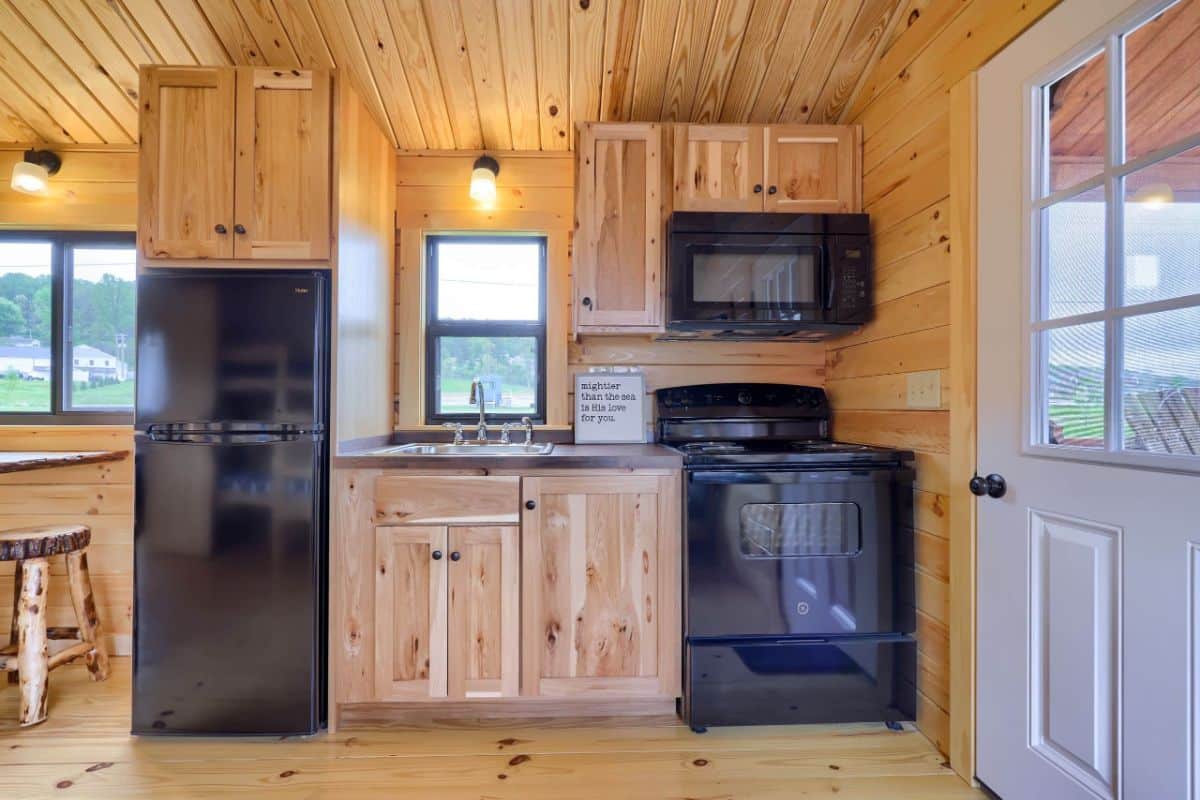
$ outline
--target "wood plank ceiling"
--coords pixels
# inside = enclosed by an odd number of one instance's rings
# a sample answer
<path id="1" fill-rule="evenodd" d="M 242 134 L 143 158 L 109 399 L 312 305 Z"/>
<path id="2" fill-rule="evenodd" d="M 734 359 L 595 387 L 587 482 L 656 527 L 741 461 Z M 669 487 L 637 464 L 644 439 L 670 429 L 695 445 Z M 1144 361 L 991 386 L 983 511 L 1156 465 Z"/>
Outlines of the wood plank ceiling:
<path id="1" fill-rule="evenodd" d="M 929 0 L 0 0 L 0 141 L 131 145 L 137 137 L 137 66 L 145 63 L 338 68 L 347 72 L 397 147 L 406 149 L 568 150 L 575 120 L 645 120 L 711 122 L 831 122 L 841 119 L 864 76 L 902 29 L 916 19 Z"/>

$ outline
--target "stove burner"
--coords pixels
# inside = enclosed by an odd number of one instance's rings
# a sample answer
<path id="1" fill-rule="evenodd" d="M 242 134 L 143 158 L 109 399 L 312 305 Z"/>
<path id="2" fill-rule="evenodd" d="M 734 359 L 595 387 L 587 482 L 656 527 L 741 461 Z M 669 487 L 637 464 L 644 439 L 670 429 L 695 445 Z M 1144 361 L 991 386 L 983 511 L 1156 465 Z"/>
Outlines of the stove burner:
<path id="1" fill-rule="evenodd" d="M 802 452 L 811 452 L 820 453 L 824 452 L 835 453 L 846 453 L 867 452 L 875 449 L 865 445 L 816 440 L 814 441 L 795 441 L 790 443 L 791 450 Z"/>
<path id="2" fill-rule="evenodd" d="M 707 441 L 705 442 L 693 442 L 684 444 L 679 448 L 686 453 L 715 454 L 733 454 L 746 452 L 746 446 L 735 442 L 717 441 Z"/>

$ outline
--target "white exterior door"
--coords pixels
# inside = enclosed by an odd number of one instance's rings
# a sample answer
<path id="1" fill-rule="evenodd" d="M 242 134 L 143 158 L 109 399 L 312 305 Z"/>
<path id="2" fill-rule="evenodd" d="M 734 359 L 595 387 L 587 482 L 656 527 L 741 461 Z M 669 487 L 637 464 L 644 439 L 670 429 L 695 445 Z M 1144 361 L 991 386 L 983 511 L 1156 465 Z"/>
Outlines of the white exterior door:
<path id="1" fill-rule="evenodd" d="M 1200 231 L 1200 1 L 1065 0 L 979 72 L 979 125 L 978 472 L 1004 476 L 1007 492 L 978 500 L 977 775 L 1005 800 L 1032 798 L 1196 798 L 1200 757 Z"/>

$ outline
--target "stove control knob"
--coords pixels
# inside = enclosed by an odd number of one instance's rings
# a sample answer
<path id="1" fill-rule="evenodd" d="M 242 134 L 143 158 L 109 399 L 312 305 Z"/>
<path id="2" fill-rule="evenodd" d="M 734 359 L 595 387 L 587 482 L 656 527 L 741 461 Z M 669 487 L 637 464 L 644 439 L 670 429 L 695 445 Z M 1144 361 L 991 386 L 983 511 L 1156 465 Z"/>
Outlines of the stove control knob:
<path id="1" fill-rule="evenodd" d="M 750 405 L 753 400 L 752 394 L 748 391 L 742 391 L 738 393 L 737 398 L 740 405 Z"/>

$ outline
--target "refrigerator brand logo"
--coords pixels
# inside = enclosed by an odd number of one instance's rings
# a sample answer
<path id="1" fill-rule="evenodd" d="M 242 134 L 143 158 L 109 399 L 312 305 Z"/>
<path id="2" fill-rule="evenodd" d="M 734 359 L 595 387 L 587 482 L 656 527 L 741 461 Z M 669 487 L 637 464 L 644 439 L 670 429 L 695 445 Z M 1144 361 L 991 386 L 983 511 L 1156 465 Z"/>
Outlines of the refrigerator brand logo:
<path id="1" fill-rule="evenodd" d="M 296 287 L 292 290 L 298 294 L 305 294 L 309 292 L 309 289 L 301 287 Z"/>

